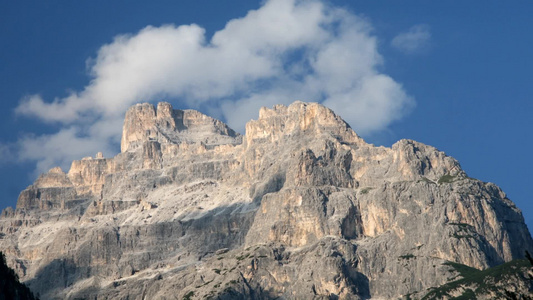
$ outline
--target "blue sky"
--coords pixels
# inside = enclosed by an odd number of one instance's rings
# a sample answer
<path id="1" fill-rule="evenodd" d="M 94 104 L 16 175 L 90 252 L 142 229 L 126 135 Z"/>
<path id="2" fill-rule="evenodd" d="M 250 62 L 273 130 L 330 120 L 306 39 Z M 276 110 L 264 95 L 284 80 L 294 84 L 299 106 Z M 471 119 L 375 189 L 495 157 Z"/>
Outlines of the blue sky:
<path id="1" fill-rule="evenodd" d="M 257 117 L 257 107 L 300 100 L 322 102 L 340 113 L 367 142 L 388 146 L 401 138 L 409 138 L 434 146 L 459 160 L 469 176 L 498 184 L 523 212 L 529 227 L 533 226 L 533 204 L 528 193 L 533 166 L 529 153 L 533 145 L 531 132 L 533 107 L 530 97 L 533 93 L 532 26 L 533 4 L 517 1 L 512 6 L 500 1 L 437 2 L 433 1 L 262 1 L 200 1 L 0 1 L 0 96 L 2 107 L 0 111 L 0 207 L 14 206 L 19 192 L 33 182 L 39 172 L 59 163 L 67 172 L 70 160 L 103 151 L 107 157 L 118 153 L 117 134 L 125 107 L 135 102 L 165 100 L 180 108 L 194 108 L 224 120 L 241 132 L 246 120 Z"/>

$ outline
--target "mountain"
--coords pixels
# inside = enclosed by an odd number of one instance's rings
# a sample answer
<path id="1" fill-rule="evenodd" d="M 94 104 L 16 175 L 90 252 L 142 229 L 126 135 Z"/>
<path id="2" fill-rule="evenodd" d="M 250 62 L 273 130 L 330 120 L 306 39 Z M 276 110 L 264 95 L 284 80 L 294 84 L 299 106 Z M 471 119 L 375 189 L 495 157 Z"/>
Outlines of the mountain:
<path id="1" fill-rule="evenodd" d="M 271 299 L 359 299 L 424 298 L 437 288 L 463 278 L 458 265 L 481 271 L 524 257 L 525 250 L 533 254 L 533 242 L 520 211 L 497 185 L 468 177 L 456 160 L 433 147 L 411 140 L 402 140 L 387 148 L 368 144 L 331 110 L 317 103 L 296 102 L 288 106 L 278 105 L 260 110 L 259 119 L 248 122 L 244 137 L 219 121 L 193 110 L 175 110 L 167 103 L 134 105 L 126 112 L 120 153 L 112 158 L 103 158 L 102 153 L 73 162 L 67 174 L 57 167 L 44 174 L 20 194 L 16 209 L 6 208 L 0 217 L 0 249 L 23 281 L 43 299 Z M 519 292 L 528 292 L 529 287 L 526 281 Z"/>

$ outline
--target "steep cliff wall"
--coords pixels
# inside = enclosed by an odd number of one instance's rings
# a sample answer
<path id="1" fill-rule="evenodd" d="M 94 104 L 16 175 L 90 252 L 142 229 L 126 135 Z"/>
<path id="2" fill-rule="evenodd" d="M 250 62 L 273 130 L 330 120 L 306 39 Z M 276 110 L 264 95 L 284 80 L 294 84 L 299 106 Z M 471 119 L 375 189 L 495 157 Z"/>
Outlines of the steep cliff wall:
<path id="1" fill-rule="evenodd" d="M 415 293 L 446 283 L 458 275 L 449 262 L 485 269 L 523 256 L 526 249 L 533 253 L 533 243 L 520 211 L 496 185 L 469 178 L 455 159 L 432 147 L 411 140 L 401 140 L 390 148 L 368 145 L 334 112 L 316 103 L 296 102 L 287 107 L 261 108 L 259 119 L 248 122 L 244 138 L 219 121 L 192 110 L 175 110 L 167 103 L 134 105 L 126 114 L 120 153 L 112 158 L 95 157 L 73 162 L 68 174 L 56 168 L 38 178 L 35 183 L 21 193 L 16 209 L 5 209 L 0 220 L 0 247 L 22 279 L 45 299 L 97 298 L 102 299 L 131 298 L 197 297 L 218 296 L 222 299 L 247 298 L 307 298 L 336 296 L 349 299 L 392 298 Z"/>

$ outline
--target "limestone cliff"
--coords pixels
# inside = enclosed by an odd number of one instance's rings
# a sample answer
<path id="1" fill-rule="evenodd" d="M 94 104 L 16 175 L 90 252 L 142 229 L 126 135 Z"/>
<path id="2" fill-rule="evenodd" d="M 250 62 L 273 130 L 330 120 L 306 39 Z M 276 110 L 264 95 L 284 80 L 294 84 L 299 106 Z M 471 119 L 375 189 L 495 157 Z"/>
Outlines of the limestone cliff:
<path id="1" fill-rule="evenodd" d="M 125 118 L 121 143 L 121 151 L 125 152 L 131 149 L 142 145 L 147 141 L 155 141 L 165 144 L 178 144 L 182 142 L 193 143 L 202 143 L 208 146 L 223 144 L 240 144 L 241 140 L 239 134 L 235 132 L 223 123 L 217 120 L 193 110 L 174 110 L 169 103 L 162 102 L 158 104 L 157 108 L 148 103 L 138 104 L 129 109 Z"/>
<path id="2" fill-rule="evenodd" d="M 410 140 L 401 140 L 390 148 L 368 145 L 336 114 L 320 104 L 296 102 L 288 106 L 279 105 L 261 109 L 259 118 L 246 124 L 246 134 L 241 136 L 219 121 L 192 110 L 175 110 L 168 103 L 135 105 L 126 113 L 120 153 L 112 158 L 95 157 L 73 162 L 68 174 L 55 167 L 20 194 L 16 209 L 5 209 L 0 220 L 0 249 L 24 282 L 45 299 L 95 298 L 108 299 L 221 298 L 290 299 L 339 297 L 349 299 L 416 297 L 455 278 L 458 274 L 451 263 L 461 264 L 481 270 L 523 257 L 525 249 L 533 253 L 533 243 L 520 211 L 496 185 L 469 178 L 455 159 L 432 147 Z"/>

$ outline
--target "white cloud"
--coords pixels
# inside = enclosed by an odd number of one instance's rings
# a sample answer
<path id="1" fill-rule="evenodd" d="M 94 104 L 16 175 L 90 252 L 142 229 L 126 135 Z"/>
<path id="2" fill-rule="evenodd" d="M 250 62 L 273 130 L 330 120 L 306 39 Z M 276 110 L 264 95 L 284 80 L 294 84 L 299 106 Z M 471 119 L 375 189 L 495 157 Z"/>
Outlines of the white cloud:
<path id="1" fill-rule="evenodd" d="M 397 49 L 408 54 L 411 54 L 423 51 L 428 47 L 431 36 L 429 25 L 421 24 L 413 26 L 406 32 L 401 33 L 392 39 L 391 45 Z"/>
<path id="2" fill-rule="evenodd" d="M 23 160 L 37 161 L 35 175 L 47 171 L 55 166 L 60 166 L 66 171 L 73 160 L 78 160 L 85 156 L 94 156 L 97 152 L 101 151 L 109 155 L 113 153 L 112 147 L 102 139 L 100 135 L 94 135 L 82 136 L 78 127 L 73 126 L 65 128 L 54 134 L 37 136 L 27 136 L 20 139 L 18 143 L 19 149 L 19 155 Z"/>
<path id="3" fill-rule="evenodd" d="M 372 34 L 370 24 L 348 11 L 331 6 L 322 1 L 268 0 L 259 9 L 251 11 L 242 18 L 230 20 L 223 29 L 215 33 L 208 41 L 204 29 L 197 25 L 147 27 L 135 34 L 117 36 L 112 43 L 102 46 L 90 66 L 91 81 L 84 89 L 67 97 L 47 102 L 36 94 L 23 99 L 16 111 L 20 114 L 36 117 L 47 122 L 60 122 L 64 128 L 55 134 L 21 139 L 19 143 L 21 159 L 38 161 L 39 172 L 57 164 L 64 166 L 72 160 L 100 151 L 111 153 L 120 137 L 122 119 L 126 109 L 136 102 L 170 100 L 176 107 L 203 108 L 218 112 L 232 127 L 242 132 L 246 121 L 257 116 L 259 107 L 282 103 L 287 104 L 296 100 L 321 102 L 333 108 L 361 134 L 366 134 L 384 129 L 392 122 L 401 118 L 413 102 L 398 83 L 377 69 L 384 61 L 378 52 L 376 39 Z"/>
<path id="4" fill-rule="evenodd" d="M 15 146 L 12 144 L 4 144 L 0 143 L 0 163 L 9 162 L 13 162 L 15 157 L 14 152 L 17 150 L 12 148 Z"/>

